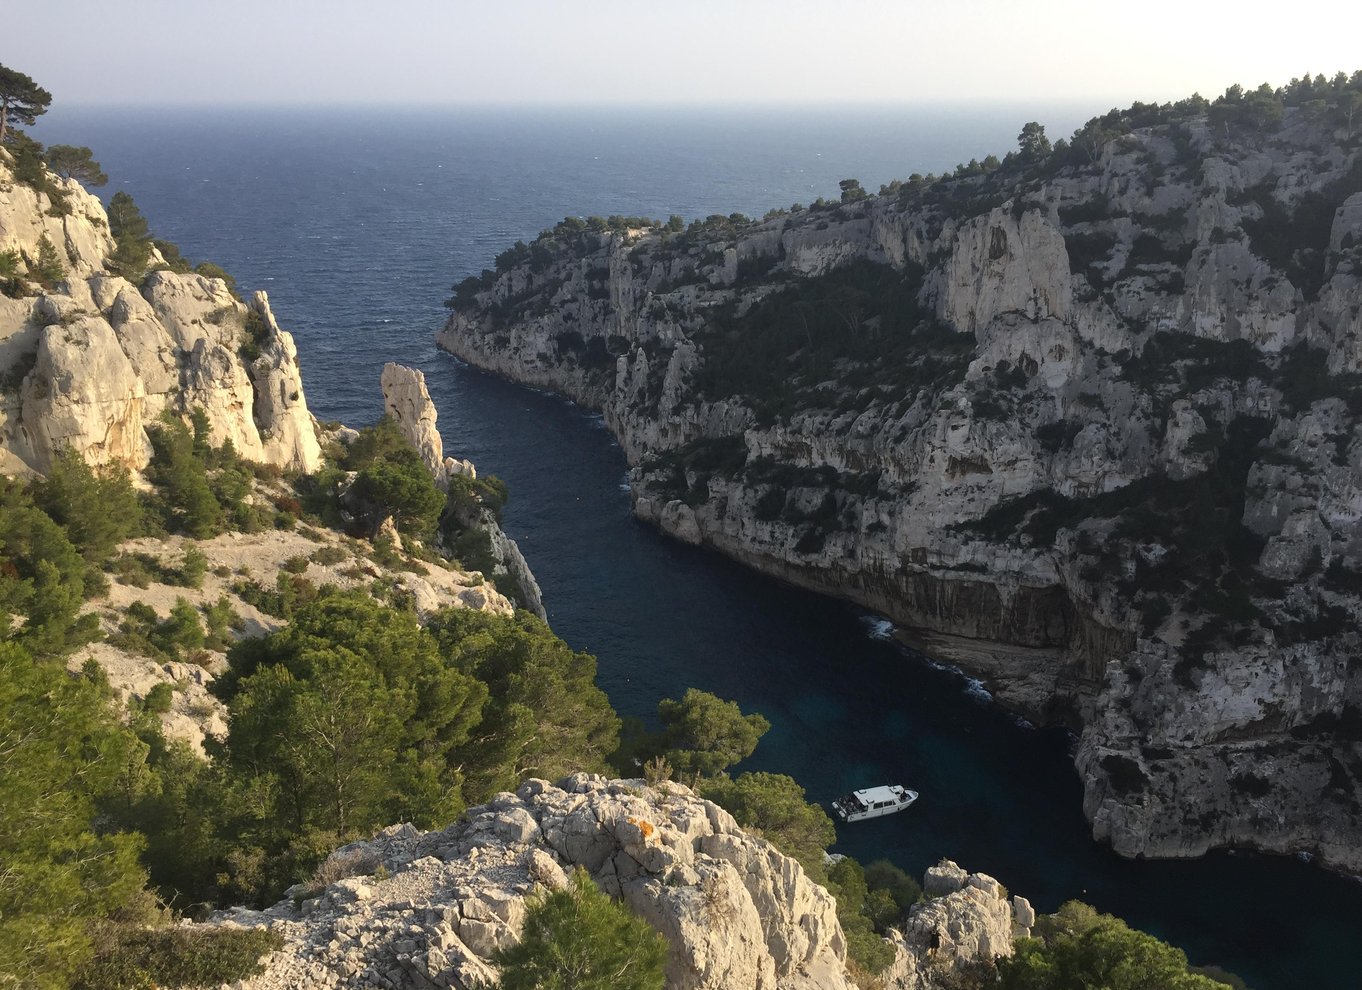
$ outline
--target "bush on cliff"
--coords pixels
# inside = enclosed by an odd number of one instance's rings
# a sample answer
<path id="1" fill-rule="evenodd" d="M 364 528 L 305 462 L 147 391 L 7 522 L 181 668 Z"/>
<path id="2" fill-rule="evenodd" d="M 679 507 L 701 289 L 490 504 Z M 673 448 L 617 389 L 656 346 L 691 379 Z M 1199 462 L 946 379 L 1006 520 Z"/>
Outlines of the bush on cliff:
<path id="1" fill-rule="evenodd" d="M 106 267 L 133 282 L 138 282 L 146 273 L 153 247 L 146 220 L 130 194 L 121 190 L 113 195 L 108 206 L 109 231 L 115 240 L 115 251 L 106 260 Z"/>
<path id="2" fill-rule="evenodd" d="M 37 656 L 57 656 L 97 635 L 98 621 L 94 615 L 77 616 L 84 599 L 105 585 L 101 574 L 87 565 L 63 528 L 33 504 L 27 493 L 14 482 L 0 479 L 0 617 L 0 639 L 13 640 Z"/>
<path id="3" fill-rule="evenodd" d="M 30 280 L 49 290 L 66 275 L 67 268 L 53 243 L 45 233 L 39 237 L 37 258 L 28 261 L 28 276 Z"/>
<path id="4" fill-rule="evenodd" d="M 207 539 L 221 531 L 222 509 L 209 484 L 207 467 L 193 435 L 183 421 L 166 413 L 158 424 L 148 431 L 153 447 L 153 456 L 146 473 L 149 480 L 159 487 L 159 504 L 168 527 L 182 531 L 197 539 Z"/>
<path id="5" fill-rule="evenodd" d="M 998 961 L 1000 990 L 1065 990 L 1072 987 L 1102 987 L 1111 990 L 1223 990 L 1227 985 L 1189 970 L 1185 953 L 1143 932 L 1131 929 L 1117 917 L 1100 914 L 1088 905 L 1073 901 L 1064 904 L 1056 914 L 1042 917 L 1035 926 L 1033 938 L 1018 940 L 1015 956 Z"/>
<path id="6" fill-rule="evenodd" d="M 436 486 L 420 455 L 411 445 L 391 417 L 385 415 L 373 426 L 365 428 L 346 450 L 341 465 L 345 470 L 358 472 L 345 499 L 364 514 L 364 522 L 373 528 L 390 516 L 401 533 L 426 541 L 433 535 L 436 523 L 445 505 L 446 499 Z"/>
<path id="7" fill-rule="evenodd" d="M 126 469 L 115 465 L 94 468 L 78 453 L 68 447 L 59 454 L 44 479 L 34 482 L 33 493 L 36 503 L 56 522 L 65 528 L 68 536 L 90 563 L 98 565 L 109 559 L 118 544 L 139 532 L 141 527 L 142 506 Z"/>
<path id="8" fill-rule="evenodd" d="M 566 889 L 548 892 L 531 901 L 518 944 L 497 952 L 496 961 L 501 968 L 500 985 L 505 990 L 663 990 L 667 940 L 649 924 L 599 890 L 586 871 L 579 867 L 573 874 Z"/>
<path id="9" fill-rule="evenodd" d="M 648 732 L 640 720 L 632 719 L 624 728 L 619 751 L 611 759 L 621 773 L 630 774 L 638 764 L 663 756 L 670 767 L 686 777 L 696 779 L 717 775 L 751 755 L 761 737 L 771 726 L 760 714 L 743 714 L 736 703 L 723 700 L 710 693 L 690 688 L 680 700 L 664 699 L 658 703 L 658 717 L 663 727 L 660 732 Z"/>
<path id="10" fill-rule="evenodd" d="M 480 721 L 488 690 L 474 678 L 446 664 L 435 641 L 411 616 L 379 605 L 366 594 L 331 594 L 299 609 L 287 627 L 262 639 L 245 641 L 230 651 L 231 670 L 218 690 L 231 703 L 233 716 L 226 746 L 232 765 L 245 774 L 275 776 L 286 788 L 270 816 L 297 829 L 309 826 L 345 834 L 389 821 L 410 820 L 428 827 L 451 819 L 462 807 L 456 750 L 469 740 L 472 728 Z"/>
<path id="11" fill-rule="evenodd" d="M 803 788 L 790 776 L 763 772 L 748 772 L 733 778 L 723 775 L 702 781 L 699 790 L 703 797 L 713 801 L 730 813 L 741 826 L 758 831 L 787 855 L 797 860 L 816 883 L 826 880 L 824 861 L 825 850 L 837 839 L 833 822 L 819 805 L 808 802 Z"/>
<path id="12" fill-rule="evenodd" d="M 155 987 L 206 987 L 232 983 L 258 972 L 260 957 L 283 946 L 283 936 L 264 928 L 194 927 L 143 928 L 124 924 L 104 924 L 95 929 L 95 950 L 93 959 L 77 973 L 73 990 L 144 990 Z"/>

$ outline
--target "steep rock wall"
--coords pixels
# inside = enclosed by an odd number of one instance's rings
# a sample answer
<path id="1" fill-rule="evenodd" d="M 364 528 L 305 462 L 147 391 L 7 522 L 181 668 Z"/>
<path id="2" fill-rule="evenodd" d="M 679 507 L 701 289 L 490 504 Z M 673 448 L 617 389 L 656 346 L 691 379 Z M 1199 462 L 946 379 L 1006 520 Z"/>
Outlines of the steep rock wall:
<path id="1" fill-rule="evenodd" d="M 15 250 L 28 259 L 36 258 L 43 235 L 56 245 L 67 275 L 50 287 L 20 278 L 15 297 L 0 298 L 0 469 L 15 474 L 44 473 L 60 450 L 69 446 L 95 464 L 117 463 L 138 471 L 147 465 L 151 447 L 145 429 L 165 413 L 181 417 L 202 408 L 216 444 L 230 440 L 244 458 L 309 473 L 321 465 L 321 452 L 303 392 L 294 341 L 275 321 L 265 294 L 258 291 L 248 304 L 235 298 L 221 279 L 155 270 L 138 286 L 104 271 L 104 259 L 114 250 L 103 205 L 73 181 L 52 179 L 68 193 L 69 214 L 51 217 L 46 195 L 16 182 L 6 160 L 0 160 L 0 251 Z"/>
<path id="2" fill-rule="evenodd" d="M 685 233 L 561 229 L 535 243 L 534 254 L 461 287 L 439 345 L 471 363 L 601 409 L 632 465 L 634 512 L 683 541 L 711 546 L 772 576 L 855 600 L 923 632 L 1000 643 L 979 666 L 1000 683 L 999 698 L 1031 714 L 1062 716 L 1082 734 L 1076 757 L 1095 834 L 1126 855 L 1183 856 L 1224 844 L 1318 853 L 1344 869 L 1362 869 L 1362 670 L 1362 394 L 1357 381 L 1362 310 L 1362 160 L 1325 120 L 1291 109 L 1276 134 L 1232 133 L 1196 118 L 1134 131 L 1107 143 L 1091 163 L 967 178 L 751 223 L 706 222 Z M 766 303 L 796 296 L 815 309 L 824 290 L 841 306 L 886 264 L 902 277 L 896 308 L 847 316 L 842 359 L 821 364 L 807 317 Z M 1326 244 L 1302 218 L 1333 210 Z"/>

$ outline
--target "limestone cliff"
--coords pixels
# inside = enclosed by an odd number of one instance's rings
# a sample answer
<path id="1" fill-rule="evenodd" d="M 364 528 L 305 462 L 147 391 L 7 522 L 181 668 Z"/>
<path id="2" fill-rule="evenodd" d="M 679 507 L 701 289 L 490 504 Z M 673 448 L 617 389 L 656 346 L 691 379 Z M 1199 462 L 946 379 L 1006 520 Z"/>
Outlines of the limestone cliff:
<path id="1" fill-rule="evenodd" d="M 681 786 L 576 775 L 553 784 L 535 779 L 468 812 L 466 820 L 434 833 L 399 825 L 336 851 L 319 872 L 330 885 L 299 885 L 288 898 L 264 912 L 236 910 L 219 914 L 211 923 L 270 927 L 285 937 L 285 947 L 265 958 L 265 973 L 241 983 L 241 990 L 311 990 L 324 987 L 451 988 L 466 990 L 495 981 L 494 951 L 518 939 L 529 893 L 565 884 L 565 872 L 581 865 L 610 896 L 620 899 L 665 935 L 670 947 L 665 976 L 668 990 L 851 990 L 856 986 L 846 969 L 846 946 L 831 895 L 767 842 L 740 829 L 728 813 Z M 884 980 L 894 990 L 921 990 L 960 969 L 1012 953 L 1014 909 L 996 881 L 945 862 L 927 874 L 928 901 L 916 907 L 904 933 L 893 932 L 897 958 Z M 1029 917 L 1030 907 L 1018 897 L 1018 910 Z"/>
<path id="2" fill-rule="evenodd" d="M 257 292 L 248 304 L 236 298 L 223 280 L 190 273 L 152 272 L 137 286 L 106 271 L 104 262 L 114 249 L 103 204 L 70 180 L 50 179 L 66 193 L 65 215 L 56 215 L 46 195 L 16 181 L 6 156 L 0 153 L 0 249 L 27 264 L 27 273 L 6 282 L 6 295 L 0 298 L 0 471 L 11 474 L 44 473 L 62 447 L 70 446 L 93 463 L 118 463 L 139 471 L 151 455 L 146 428 L 165 412 L 183 416 L 197 408 L 205 411 L 216 444 L 229 440 L 249 460 L 305 472 L 317 470 L 322 460 L 314 423 L 306 405 L 293 340 L 274 320 L 265 292 Z M 44 242 L 55 246 L 64 277 L 44 285 L 32 272 Z"/>
<path id="3" fill-rule="evenodd" d="M 634 512 L 682 540 L 711 546 L 777 578 L 859 601 L 988 673 L 999 698 L 1035 718 L 1064 720 L 1081 733 L 1075 755 L 1094 832 L 1126 856 L 1187 856 L 1231 844 L 1316 853 L 1342 868 L 1362 870 L 1362 380 L 1362 165 L 1357 139 L 1317 105 L 1288 106 L 1279 127 L 1246 125 L 1200 108 L 1139 108 L 1050 157 L 1028 158 L 764 218 L 713 217 L 684 231 L 571 221 L 498 257 L 497 269 L 460 284 L 439 344 L 468 362 L 600 408 L 632 464 Z"/>
<path id="4" fill-rule="evenodd" d="M 438 413 L 427 389 L 423 372 L 393 363 L 387 363 L 382 372 L 381 381 L 386 414 L 394 420 L 408 440 L 421 454 L 438 487 L 447 493 L 457 477 L 476 478 L 476 469 L 472 462 L 444 456 L 442 438 L 436 426 Z M 494 566 L 490 577 L 504 577 L 513 584 L 522 605 L 543 620 L 547 618 L 539 585 L 517 544 L 502 531 L 496 511 L 477 504 L 464 518 L 453 520 L 462 528 L 474 528 L 486 534 Z M 462 511 L 454 506 L 450 511 L 457 515 Z"/>

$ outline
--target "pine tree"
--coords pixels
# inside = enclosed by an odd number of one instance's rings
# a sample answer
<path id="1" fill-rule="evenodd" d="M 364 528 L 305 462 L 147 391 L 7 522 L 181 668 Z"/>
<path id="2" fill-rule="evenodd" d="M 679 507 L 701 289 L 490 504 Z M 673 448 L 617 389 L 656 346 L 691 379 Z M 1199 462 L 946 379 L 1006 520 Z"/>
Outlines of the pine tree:
<path id="1" fill-rule="evenodd" d="M 31 126 L 49 107 L 52 97 L 50 93 L 36 84 L 32 78 L 16 70 L 0 65 L 0 144 L 4 143 L 10 126 Z"/>
<path id="2" fill-rule="evenodd" d="M 152 243 L 148 233 L 148 224 L 131 195 L 124 191 L 113 194 L 108 207 L 109 229 L 116 242 L 115 252 L 108 258 L 108 266 L 117 273 L 133 281 L 139 280 L 145 272 L 150 258 Z"/>

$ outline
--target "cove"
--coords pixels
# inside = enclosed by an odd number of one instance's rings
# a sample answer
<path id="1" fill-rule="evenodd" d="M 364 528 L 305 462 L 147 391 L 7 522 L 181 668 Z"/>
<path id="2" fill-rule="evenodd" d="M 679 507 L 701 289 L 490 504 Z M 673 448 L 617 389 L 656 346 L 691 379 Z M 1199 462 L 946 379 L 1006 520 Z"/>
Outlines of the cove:
<path id="1" fill-rule="evenodd" d="M 42 142 L 90 145 L 117 189 L 132 192 L 157 236 L 175 241 L 188 256 L 222 264 L 246 290 L 267 288 L 280 323 L 297 337 L 309 405 L 317 416 L 363 426 L 378 415 L 380 366 L 393 359 L 425 370 L 448 451 L 510 482 L 505 528 L 520 543 L 540 581 L 554 630 L 574 647 L 598 655 L 600 682 L 621 714 L 649 716 L 660 699 L 696 685 L 765 715 L 774 725 L 745 768 L 792 774 L 821 803 L 853 787 L 899 780 L 923 793 L 905 815 L 841 827 L 837 849 L 867 861 L 886 856 L 916 875 L 942 855 L 994 876 L 1045 911 L 1074 896 L 1185 947 L 1194 962 L 1223 964 L 1259 990 L 1355 986 L 1362 967 L 1362 884 L 1286 858 L 1218 854 L 1193 862 L 1124 862 L 1091 842 L 1063 732 L 1031 730 L 983 700 L 966 681 L 874 636 L 874 619 L 845 604 L 779 585 L 709 552 L 673 543 L 629 517 L 624 458 L 598 418 L 561 400 L 483 375 L 434 350 L 449 285 L 489 264 L 496 253 L 571 213 L 705 216 L 836 195 L 837 179 L 858 174 L 868 185 L 1007 148 L 1022 116 L 979 111 L 976 118 L 863 112 L 658 116 L 617 112 L 329 114 L 323 111 L 64 111 L 58 107 L 33 132 Z"/>
<path id="2" fill-rule="evenodd" d="M 900 780 L 923 794 L 902 816 L 838 826 L 837 850 L 867 861 L 886 857 L 917 875 L 943 855 L 990 874 L 1046 912 L 1070 898 L 1081 899 L 1186 948 L 1194 963 L 1216 963 L 1240 974 L 1255 988 L 1350 986 L 1362 956 L 1353 936 L 1362 903 L 1362 884 L 1287 858 L 1222 852 L 1194 861 L 1126 861 L 1093 842 L 1081 812 L 1081 787 L 1067 754 L 1067 733 L 1031 728 L 991 703 L 978 685 L 882 637 L 883 624 L 858 609 L 754 574 L 717 554 L 670 541 L 629 516 L 623 455 L 598 418 L 557 397 L 511 385 L 437 354 L 428 369 L 443 419 L 478 408 L 479 427 L 469 427 L 463 450 L 512 486 L 505 524 L 533 564 L 556 633 L 599 657 L 599 681 L 622 715 L 649 716 L 660 697 L 679 696 L 689 685 L 708 690 L 767 716 L 773 726 L 744 768 L 791 774 L 822 805 L 853 787 Z"/>

